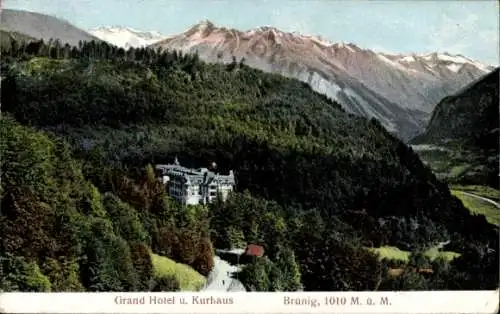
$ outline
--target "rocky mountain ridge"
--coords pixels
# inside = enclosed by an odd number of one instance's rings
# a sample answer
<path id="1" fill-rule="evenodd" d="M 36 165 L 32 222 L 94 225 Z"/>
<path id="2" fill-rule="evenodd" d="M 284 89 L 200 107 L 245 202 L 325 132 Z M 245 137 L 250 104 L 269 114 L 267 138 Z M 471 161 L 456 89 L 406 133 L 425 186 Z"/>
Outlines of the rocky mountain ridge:
<path id="1" fill-rule="evenodd" d="M 209 21 L 202 21 L 179 35 L 165 36 L 156 32 L 145 32 L 123 27 L 101 27 L 86 32 L 59 18 L 37 13 L 4 9 L 2 13 L 2 31 L 15 32 L 46 41 L 57 38 L 64 43 L 78 45 L 79 41 L 103 40 L 124 48 L 150 47 L 182 51 L 186 53 L 198 53 L 200 58 L 208 62 L 228 63 L 243 60 L 248 65 L 262 70 L 298 79 L 309 84 L 313 89 L 337 101 L 350 113 L 379 120 L 386 129 L 406 141 L 423 132 L 435 106 L 441 99 L 456 92 L 493 69 L 492 67 L 463 56 L 445 53 L 413 54 L 390 54 L 362 48 L 352 43 L 334 43 L 320 37 L 281 31 L 274 27 L 265 26 L 243 31 L 217 26 Z"/>
<path id="2" fill-rule="evenodd" d="M 341 103 L 348 112 L 377 119 L 390 131 L 407 140 L 423 130 L 435 105 L 445 96 L 454 92 L 490 71 L 494 68 L 463 56 L 444 53 L 416 54 L 396 54 L 378 53 L 372 50 L 361 48 L 353 43 L 332 43 L 320 37 L 280 31 L 273 27 L 261 27 L 245 31 L 219 27 L 209 21 L 202 21 L 181 34 L 154 43 L 151 47 L 180 50 L 187 53 L 197 52 L 203 60 L 210 62 L 232 63 L 233 56 L 238 60 L 244 59 L 246 64 L 263 70 L 295 78 L 310 84 L 313 89 Z"/>

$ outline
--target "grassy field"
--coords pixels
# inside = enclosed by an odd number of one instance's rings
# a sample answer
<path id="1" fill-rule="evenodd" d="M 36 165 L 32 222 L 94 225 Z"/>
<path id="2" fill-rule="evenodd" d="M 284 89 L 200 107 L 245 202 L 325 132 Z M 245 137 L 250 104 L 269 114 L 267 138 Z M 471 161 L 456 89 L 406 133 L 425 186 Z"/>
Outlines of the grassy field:
<path id="1" fill-rule="evenodd" d="M 472 166 L 468 164 L 459 164 L 461 165 L 452 166 L 449 170 L 449 177 L 453 178 L 457 178 L 463 175 L 469 170 L 473 167 Z"/>
<path id="2" fill-rule="evenodd" d="M 456 190 L 451 190 L 451 193 L 462 201 L 463 205 L 470 210 L 471 213 L 484 215 L 486 217 L 487 221 L 500 227 L 500 209 L 489 203 L 477 198 L 467 195 L 460 191 Z"/>
<path id="3" fill-rule="evenodd" d="M 170 276 L 174 276 L 179 281 L 182 291 L 197 291 L 205 284 L 206 278 L 189 266 L 184 264 L 177 263 L 169 258 L 152 253 L 151 256 L 154 269 L 154 273 L 155 277 Z"/>
<path id="4" fill-rule="evenodd" d="M 381 259 L 385 258 L 393 260 L 400 260 L 406 262 L 409 260 L 410 252 L 401 250 L 399 248 L 391 246 L 384 246 L 379 248 L 371 248 L 369 249 L 377 253 L 378 253 Z M 441 251 L 436 248 L 431 248 L 424 253 L 429 259 L 433 260 L 439 257 L 443 257 L 445 260 L 450 261 L 460 255 L 459 253 L 448 251 Z"/>
<path id="5" fill-rule="evenodd" d="M 490 199 L 497 202 L 500 202 L 500 190 L 495 189 L 491 187 L 478 185 L 451 185 L 448 187 L 452 190 L 469 192 L 470 193 Z"/>
<path id="6" fill-rule="evenodd" d="M 395 260 L 399 260 L 407 262 L 409 260 L 409 256 L 410 252 L 401 250 L 399 248 L 391 246 L 382 246 L 384 247 L 374 248 L 370 248 L 370 250 L 375 252 L 379 255 L 380 259 L 386 258 L 388 259 Z"/>
<path id="7" fill-rule="evenodd" d="M 449 143 L 444 147 L 429 145 L 412 145 L 412 147 L 419 156 L 423 163 L 430 167 L 434 173 L 439 179 L 450 183 L 457 184 L 461 182 L 477 182 L 482 180 L 481 177 L 487 169 L 485 165 L 485 160 L 470 150 L 465 150 L 458 145 Z"/>
<path id="8" fill-rule="evenodd" d="M 379 254 L 380 259 L 386 258 L 392 260 L 398 260 L 406 263 L 409 261 L 410 253 L 409 251 L 403 251 L 396 247 L 390 246 L 384 246 L 377 248 L 371 248 L 369 249 Z M 447 251 L 441 251 L 434 247 L 426 251 L 425 254 L 431 261 L 439 257 L 443 257 L 446 261 L 450 261 L 461 255 L 455 252 Z M 403 273 L 407 266 L 403 266 L 398 268 L 389 268 L 388 273 L 391 276 L 398 276 Z M 432 268 L 425 268 L 423 269 L 419 269 L 420 273 L 432 272 Z"/>
<path id="9" fill-rule="evenodd" d="M 429 259 L 433 260 L 439 257 L 441 257 L 448 261 L 450 261 L 454 259 L 455 258 L 460 256 L 460 254 L 452 251 L 443 251 L 439 250 L 436 248 L 429 248 L 425 253 L 425 254 Z"/>

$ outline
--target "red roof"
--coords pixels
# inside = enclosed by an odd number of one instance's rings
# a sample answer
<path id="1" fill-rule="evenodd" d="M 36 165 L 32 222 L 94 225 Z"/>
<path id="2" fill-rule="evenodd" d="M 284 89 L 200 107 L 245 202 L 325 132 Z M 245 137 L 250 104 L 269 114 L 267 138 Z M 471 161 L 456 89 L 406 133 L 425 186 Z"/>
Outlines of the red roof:
<path id="1" fill-rule="evenodd" d="M 261 257 L 264 255 L 264 249 L 263 247 L 258 245 L 257 245 L 252 244 L 248 245 L 246 250 L 245 253 L 246 255 L 250 255 L 254 256 Z"/>

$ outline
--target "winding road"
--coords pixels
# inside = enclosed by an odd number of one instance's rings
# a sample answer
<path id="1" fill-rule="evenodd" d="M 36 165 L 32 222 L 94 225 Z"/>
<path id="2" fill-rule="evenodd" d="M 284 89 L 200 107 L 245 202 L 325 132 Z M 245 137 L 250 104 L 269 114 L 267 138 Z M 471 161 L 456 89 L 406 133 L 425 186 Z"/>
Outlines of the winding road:
<path id="1" fill-rule="evenodd" d="M 458 191 L 466 195 L 476 198 L 481 199 L 481 200 L 489 203 L 497 207 L 498 208 L 500 208 L 500 204 L 490 199 L 474 194 L 468 192 L 462 191 Z"/>
<path id="2" fill-rule="evenodd" d="M 204 287 L 200 290 L 201 292 L 206 291 L 217 291 L 240 292 L 245 292 L 246 290 L 241 282 L 235 278 L 233 278 L 233 274 L 236 274 L 240 269 L 236 266 L 231 265 L 226 261 L 222 259 L 218 256 L 214 256 L 214 265 L 211 272 L 207 277 L 207 282 Z M 240 250 L 230 251 L 229 252 L 237 254 L 241 254 Z"/>

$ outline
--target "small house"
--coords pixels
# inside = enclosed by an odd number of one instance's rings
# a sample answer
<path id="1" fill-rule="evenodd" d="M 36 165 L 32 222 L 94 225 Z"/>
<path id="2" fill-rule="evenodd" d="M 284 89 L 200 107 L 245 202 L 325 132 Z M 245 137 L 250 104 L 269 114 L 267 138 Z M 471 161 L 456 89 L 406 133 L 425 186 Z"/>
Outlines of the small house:
<path id="1" fill-rule="evenodd" d="M 249 256 L 262 257 L 264 254 L 264 248 L 261 246 L 253 244 L 249 244 L 251 245 L 248 245 L 245 251 L 245 255 Z"/>

